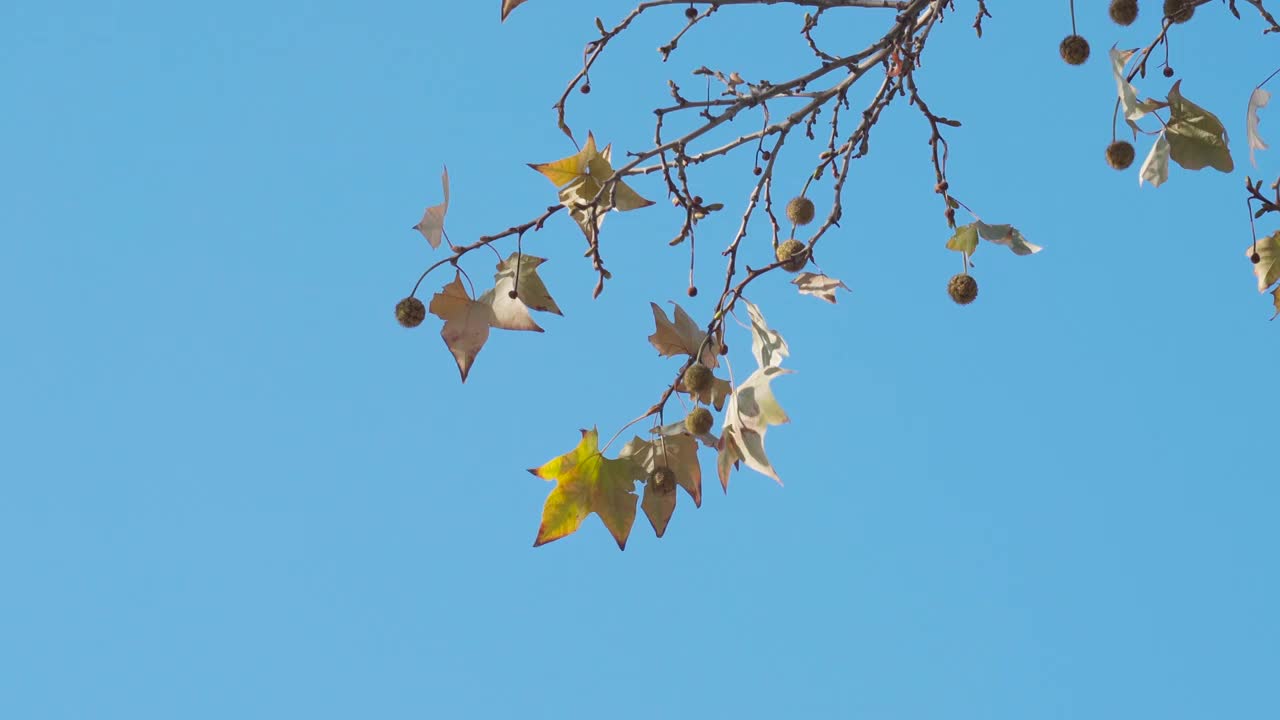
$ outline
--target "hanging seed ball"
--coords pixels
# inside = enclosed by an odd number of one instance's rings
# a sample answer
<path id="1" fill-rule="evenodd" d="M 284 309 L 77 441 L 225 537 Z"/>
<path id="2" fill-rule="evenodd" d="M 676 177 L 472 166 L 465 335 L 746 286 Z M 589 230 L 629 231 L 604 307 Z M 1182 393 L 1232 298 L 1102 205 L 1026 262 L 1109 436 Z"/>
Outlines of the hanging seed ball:
<path id="1" fill-rule="evenodd" d="M 397 322 L 404 327 L 409 328 L 413 328 L 419 326 L 425 318 L 426 313 L 426 309 L 422 301 L 415 297 L 408 297 L 399 301 L 396 306 L 395 311 Z"/>
<path id="2" fill-rule="evenodd" d="M 797 272 L 803 268 L 808 260 L 808 250 L 804 243 L 795 239 L 788 239 L 777 248 L 776 255 L 777 260 L 783 263 L 782 267 L 789 272 Z"/>
<path id="3" fill-rule="evenodd" d="M 703 435 L 708 433 L 712 427 L 713 423 L 713 418 L 710 412 L 706 408 L 698 407 L 689 412 L 685 419 L 685 427 L 687 431 L 694 435 Z"/>
<path id="4" fill-rule="evenodd" d="M 1131 25 L 1135 20 L 1138 14 L 1138 4 L 1137 0 L 1112 0 L 1109 9 L 1109 13 L 1112 20 L 1119 25 L 1124 26 Z"/>
<path id="5" fill-rule="evenodd" d="M 807 198 L 802 196 L 798 196 L 791 199 L 786 206 L 786 215 L 788 219 L 796 225 L 801 226 L 808 224 L 814 219 L 815 213 L 815 207 L 813 202 Z"/>
<path id="6" fill-rule="evenodd" d="M 711 370 L 700 362 L 695 362 L 684 371 L 682 378 L 682 383 L 687 391 L 691 394 L 696 395 L 710 389 L 713 381 L 713 375 Z"/>
<path id="7" fill-rule="evenodd" d="M 584 83 L 580 88 L 580 92 L 583 94 L 589 94 L 591 91 L 591 85 L 588 83 Z"/>
<path id="8" fill-rule="evenodd" d="M 1109 166 L 1117 170 L 1124 170 L 1131 166 L 1135 158 L 1135 151 L 1133 146 L 1127 141 L 1115 141 L 1108 145 L 1106 149 L 1106 159 Z"/>
<path id="9" fill-rule="evenodd" d="M 1064 39 L 1060 45 L 1060 55 L 1068 64 L 1077 66 L 1085 63 L 1090 54 L 1090 48 L 1086 39 L 1079 35 L 1069 35 Z"/>
<path id="10" fill-rule="evenodd" d="M 649 485 L 657 492 L 663 495 L 667 495 L 674 491 L 676 484 L 676 479 L 675 474 L 670 468 L 660 466 L 653 469 L 648 475 Z"/>
<path id="11" fill-rule="evenodd" d="M 692 298 L 697 296 L 698 290 L 696 286 L 689 286 L 687 289 L 687 295 Z"/>
<path id="12" fill-rule="evenodd" d="M 1261 257 L 1257 252 L 1254 252 L 1250 258 L 1251 263 L 1256 265 L 1256 264 L 1260 263 Z"/>
<path id="13" fill-rule="evenodd" d="M 690 6 L 685 10 L 685 14 L 686 18 L 692 20 L 696 18 L 698 14 L 697 8 Z"/>
<path id="14" fill-rule="evenodd" d="M 956 275 L 951 278 L 948 284 L 948 292 L 953 301 L 961 305 L 968 305 L 976 299 L 978 292 L 978 286 L 976 280 L 971 276 L 966 273 L 962 273 Z"/>
<path id="15" fill-rule="evenodd" d="M 757 166 L 753 168 L 753 174 L 757 176 L 761 175 L 763 171 L 761 167 Z"/>
<path id="16" fill-rule="evenodd" d="M 1174 76 L 1175 72 L 1171 66 L 1165 66 L 1162 71 L 1163 75 L 1167 78 L 1171 78 Z"/>
<path id="17" fill-rule="evenodd" d="M 1190 20 L 1194 14 L 1195 10 L 1195 6 L 1192 0 L 1165 0 L 1163 8 L 1164 15 L 1170 19 L 1173 23 L 1178 24 L 1184 23 Z"/>

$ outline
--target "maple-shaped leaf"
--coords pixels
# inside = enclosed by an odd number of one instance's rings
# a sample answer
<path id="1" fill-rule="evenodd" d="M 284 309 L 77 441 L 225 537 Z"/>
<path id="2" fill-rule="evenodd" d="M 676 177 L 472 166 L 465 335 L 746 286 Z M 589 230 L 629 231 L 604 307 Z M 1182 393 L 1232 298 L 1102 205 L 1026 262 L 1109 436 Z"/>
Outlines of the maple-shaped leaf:
<path id="1" fill-rule="evenodd" d="M 778 332 L 770 329 L 762 314 L 757 306 L 744 299 L 743 301 L 747 308 L 751 324 L 752 342 L 752 353 L 757 362 L 759 367 L 764 368 L 780 364 L 783 358 L 789 356 L 789 349 L 785 341 Z"/>
<path id="2" fill-rule="evenodd" d="M 1150 182 L 1154 187 L 1158 187 L 1168 179 L 1169 173 L 1170 144 L 1163 130 L 1157 138 L 1152 148 L 1139 171 L 1139 184 L 1142 185 L 1143 181 Z"/>
<path id="3" fill-rule="evenodd" d="M 591 238 L 603 222 L 603 215 L 612 209 L 626 211 L 653 205 L 652 201 L 645 199 L 619 179 L 609 184 L 615 173 L 611 165 L 611 145 L 599 151 L 593 134 L 589 133 L 581 150 L 573 155 L 548 163 L 530 164 L 530 167 L 547 177 L 559 190 L 559 199 L 586 235 Z M 591 206 L 595 208 L 595 222 L 593 226 Z"/>
<path id="4" fill-rule="evenodd" d="M 635 437 L 621 450 L 620 457 L 629 457 L 641 466 L 646 475 L 645 487 L 640 504 L 658 537 L 662 537 L 676 506 L 676 494 L 673 487 L 659 487 L 654 482 L 653 471 L 658 468 L 666 468 L 674 474 L 674 481 L 692 497 L 696 506 L 700 507 L 701 497 L 701 470 L 697 455 L 697 445 L 689 435 L 670 437 L 660 437 L 653 441 Z"/>
<path id="5" fill-rule="evenodd" d="M 1253 166 L 1257 167 L 1255 155 L 1255 150 L 1266 150 L 1270 148 L 1259 134 L 1258 129 L 1260 121 L 1257 110 L 1268 105 L 1271 96 L 1270 92 L 1259 87 L 1253 90 L 1249 100 L 1246 118 L 1247 137 L 1250 150 L 1250 161 Z"/>
<path id="6" fill-rule="evenodd" d="M 500 294 L 508 294 L 512 289 L 516 290 L 518 299 L 533 310 L 548 312 L 558 315 L 563 315 L 538 274 L 537 269 L 546 259 L 516 252 L 498 264 L 495 276 L 495 290 Z"/>
<path id="7" fill-rule="evenodd" d="M 489 303 L 471 299 L 463 286 L 459 272 L 454 280 L 433 296 L 428 307 L 429 311 L 445 321 L 440 334 L 455 359 L 464 384 L 476 356 L 487 340 L 494 311 Z"/>
<path id="8" fill-rule="evenodd" d="M 435 206 L 428 207 L 419 223 L 412 228 L 421 233 L 433 249 L 439 247 L 444 228 L 444 222 L 449 203 L 449 180 L 446 166 L 442 175 L 442 182 L 444 202 Z"/>
<path id="9" fill-rule="evenodd" d="M 1259 257 L 1259 262 L 1252 265 L 1258 284 L 1259 293 L 1266 292 L 1270 287 L 1280 281 L 1280 231 L 1277 232 L 1257 242 L 1255 247 L 1252 243 L 1246 250 L 1246 255 L 1251 259 L 1255 250 Z"/>
<path id="10" fill-rule="evenodd" d="M 801 294 L 813 296 L 832 304 L 837 304 L 836 291 L 842 288 L 850 292 L 849 287 L 840 280 L 825 275 L 808 272 L 802 272 L 791 281 L 798 289 Z"/>
<path id="11" fill-rule="evenodd" d="M 1228 140 L 1225 128 L 1214 114 L 1181 96 L 1179 79 L 1171 88 L 1168 95 L 1168 107 L 1170 119 L 1164 130 L 1170 146 L 1170 157 L 1181 166 L 1190 170 L 1198 170 L 1208 166 L 1226 173 L 1232 172 L 1234 165 L 1228 147 Z"/>
<path id="12" fill-rule="evenodd" d="M 508 15 L 517 7 L 528 0 L 502 0 L 501 15 L 501 21 L 505 21 Z"/>
<path id="13" fill-rule="evenodd" d="M 492 288 L 480 295 L 476 302 L 490 306 L 490 313 L 489 322 L 491 327 L 508 330 L 520 331 L 545 332 L 532 318 L 527 306 L 518 299 L 510 298 L 506 291 L 498 292 L 496 288 Z"/>
<path id="14" fill-rule="evenodd" d="M 667 317 L 664 311 L 656 304 L 651 302 L 656 328 L 654 333 L 647 338 L 661 355 L 667 357 L 680 355 L 693 356 L 702 348 L 701 361 L 709 368 L 717 367 L 721 344 L 715 338 L 708 338 L 705 332 L 695 324 L 689 316 L 678 304 L 674 303 L 674 325 Z"/>
<path id="15" fill-rule="evenodd" d="M 598 450 L 598 432 L 594 427 L 591 431 L 583 430 L 581 440 L 575 449 L 529 471 L 536 476 L 557 483 L 545 503 L 540 527 L 534 545 L 539 546 L 566 536 L 578 530 L 583 520 L 591 513 L 596 513 L 614 538 L 620 550 L 624 548 L 635 519 L 637 498 L 634 492 L 634 482 L 645 478 L 645 473 L 640 464 L 630 458 L 608 459 Z"/>
<path id="16" fill-rule="evenodd" d="M 1042 247 L 1027 242 L 1020 231 L 1010 225 L 1005 224 L 995 225 L 990 225 L 977 220 L 974 224 L 980 237 L 991 242 L 1009 247 L 1014 254 L 1022 256 L 1031 255 L 1041 251 Z"/>
<path id="17" fill-rule="evenodd" d="M 730 397 L 725 416 L 717 463 L 718 474 L 723 487 L 727 493 L 729 470 L 739 462 L 782 483 L 765 452 L 764 439 L 768 427 L 789 422 L 789 418 L 772 393 L 771 382 L 776 376 L 793 372 L 776 366 L 766 366 L 758 369 L 741 384 Z"/>
<path id="18" fill-rule="evenodd" d="M 1135 122 L 1154 110 L 1164 107 L 1165 103 L 1151 99 L 1143 101 L 1138 101 L 1136 88 L 1126 80 L 1124 70 L 1130 58 L 1135 54 L 1135 50 L 1119 50 L 1113 46 L 1109 52 L 1112 65 L 1113 75 L 1116 82 L 1118 95 L 1126 120 L 1130 126 L 1136 128 Z"/>

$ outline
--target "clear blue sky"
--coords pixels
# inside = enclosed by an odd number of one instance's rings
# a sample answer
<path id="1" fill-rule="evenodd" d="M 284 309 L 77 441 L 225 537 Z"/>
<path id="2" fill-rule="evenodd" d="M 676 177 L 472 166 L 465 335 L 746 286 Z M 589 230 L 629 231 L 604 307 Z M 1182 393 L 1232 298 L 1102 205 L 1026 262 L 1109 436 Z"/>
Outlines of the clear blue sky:
<path id="1" fill-rule="evenodd" d="M 1069 27 L 1064 3 L 994 2 L 984 41 L 970 31 L 971 2 L 936 32 L 919 81 L 934 110 L 965 122 L 952 132 L 952 190 L 990 222 L 1014 222 L 1046 251 L 1028 259 L 986 246 L 975 257 L 982 296 L 967 309 L 951 304 L 943 287 L 959 266 L 937 205 L 922 118 L 903 103 L 891 108 L 851 180 L 844 228 L 824 241 L 823 267 L 854 288 L 835 308 L 766 282 L 749 294 L 791 345 L 790 374 L 773 385 L 793 421 L 768 435 L 785 488 L 744 469 L 723 496 L 707 455 L 704 507 L 683 501 L 661 542 L 641 517 L 623 554 L 594 516 L 569 539 L 531 548 L 548 485 L 524 471 L 574 447 L 580 426 L 611 433 L 654 401 L 674 367 L 651 350 L 648 301 L 679 300 L 703 322 L 714 293 L 684 299 L 684 250 L 666 247 L 678 221 L 655 177 L 633 183 L 657 208 L 609 219 L 604 248 L 615 279 L 596 302 L 578 231 L 561 218 L 526 243 L 566 316 L 539 316 L 546 334 L 495 333 L 463 387 L 432 318 L 415 332 L 396 326 L 391 309 L 434 255 L 410 227 L 439 196 L 439 168 L 448 163 L 455 187 L 448 232 L 460 243 L 533 216 L 554 199 L 549 183 L 524 166 L 571 153 L 549 110 L 593 31 L 583 2 L 532 0 L 500 26 L 497 2 L 41 2 L 11 0 L 0 14 L 0 146 L 0 297 L 6 337 L 0 357 L 0 717 L 19 719 L 844 717 L 906 719 L 1280 718 L 1280 586 L 1271 381 L 1280 333 L 1246 263 L 1244 108 L 1250 90 L 1280 58 L 1253 15 L 1238 23 L 1216 2 L 1174 35 L 1172 60 L 1188 97 L 1219 113 L 1232 134 L 1236 173 L 1181 171 L 1157 191 L 1103 165 L 1114 95 L 1105 49 L 1146 44 L 1157 21 L 1120 31 L 1096 2 L 1080 18 L 1095 55 L 1082 69 L 1063 65 L 1056 46 Z M 705 63 L 777 80 L 804 58 L 798 9 L 726 10 L 663 66 L 653 51 L 679 26 L 680 8 L 654 14 L 594 72 L 591 97 L 574 96 L 570 124 L 626 149 L 646 143 L 667 76 L 697 93 L 689 70 Z M 751 161 L 736 156 L 695 176 L 708 199 L 741 209 Z M 700 285 L 717 283 L 716 255 L 735 227 L 726 217 L 703 227 Z M 858 47 L 889 20 L 889 13 L 862 12 L 840 32 Z M 1280 149 L 1261 154 L 1263 177 L 1280 174 Z M 492 273 L 492 254 L 467 258 L 474 278 Z M 1280 143 L 1276 108 L 1264 112 L 1263 136 Z M 747 239 L 757 265 L 768 252 L 762 228 Z M 591 3 L 608 23 L 631 5 Z M 1149 95 L 1168 90 L 1158 75 L 1138 84 Z M 741 366 L 748 340 L 728 337 Z"/>

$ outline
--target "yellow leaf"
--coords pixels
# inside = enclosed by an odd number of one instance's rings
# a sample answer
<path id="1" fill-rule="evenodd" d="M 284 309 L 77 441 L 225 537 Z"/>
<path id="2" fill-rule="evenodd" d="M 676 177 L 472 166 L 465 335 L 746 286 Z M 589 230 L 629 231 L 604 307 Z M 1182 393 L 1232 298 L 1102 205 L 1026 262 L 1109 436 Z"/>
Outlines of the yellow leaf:
<path id="1" fill-rule="evenodd" d="M 630 458 L 607 459 L 598 451 L 598 431 L 594 429 L 582 432 L 582 439 L 574 450 L 529 471 L 536 476 L 556 483 L 544 506 L 542 520 L 534 546 L 539 546 L 566 536 L 578 530 L 583 520 L 592 512 L 599 516 L 622 550 L 625 545 L 635 519 L 638 498 L 634 492 L 634 482 L 645 478 L 642 467 Z"/>
<path id="2" fill-rule="evenodd" d="M 575 154 L 559 160 L 547 163 L 528 165 L 533 169 L 547 177 L 556 187 L 561 188 L 576 180 L 587 176 L 590 160 L 598 155 L 595 141 L 593 135 L 589 133 L 586 142 L 581 150 Z"/>

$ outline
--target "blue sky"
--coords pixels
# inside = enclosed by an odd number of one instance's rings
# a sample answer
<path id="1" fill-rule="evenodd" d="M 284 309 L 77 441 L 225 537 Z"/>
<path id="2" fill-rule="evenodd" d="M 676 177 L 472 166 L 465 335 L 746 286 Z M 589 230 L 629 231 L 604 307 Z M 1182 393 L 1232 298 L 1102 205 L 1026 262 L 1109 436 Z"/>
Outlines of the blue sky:
<path id="1" fill-rule="evenodd" d="M 633 184 L 659 205 L 608 221 L 604 249 L 615 278 L 596 302 L 579 232 L 562 218 L 527 240 L 565 317 L 539 316 L 546 334 L 494 333 L 464 387 L 431 319 L 415 332 L 396 326 L 390 310 L 435 255 L 409 227 L 439 196 L 439 168 L 448 163 L 455 189 L 447 229 L 458 243 L 532 217 L 555 198 L 547 182 L 524 166 L 572 153 L 549 110 L 594 30 L 580 2 L 533 0 L 500 26 L 497 0 L 471 3 L 25 2 L 7 3 L 0 26 L 0 76 L 8 98 L 0 118 L 0 299 L 5 321 L 0 508 L 0 715 L 11 718 L 454 717 L 1267 718 L 1280 716 L 1280 583 L 1268 373 L 1280 341 L 1244 256 L 1243 176 L 1280 174 L 1274 149 L 1249 170 L 1243 120 L 1249 90 L 1276 67 L 1275 38 L 1212 3 L 1174 34 L 1171 60 L 1186 96 L 1218 113 L 1231 131 L 1235 173 L 1180 171 L 1157 191 L 1103 165 L 1114 93 L 1104 50 L 1146 44 L 1157 21 L 1115 29 L 1098 2 L 1079 17 L 1095 56 L 1081 69 L 1063 65 L 1056 46 L 1069 27 L 1064 3 L 992 3 L 985 40 L 972 37 L 969 3 L 936 32 L 918 79 L 934 110 L 965 123 L 952 132 L 951 189 L 989 222 L 1013 222 L 1046 251 L 1026 259 L 986 246 L 975 257 L 982 296 L 966 309 L 947 300 L 944 283 L 959 268 L 937 203 L 922 118 L 902 102 L 889 109 L 850 180 L 844 227 L 823 241 L 822 267 L 853 287 L 835 308 L 766 280 L 748 294 L 791 345 L 790 374 L 773 385 L 793 423 L 770 431 L 768 447 L 786 486 L 743 470 L 723 496 L 706 455 L 707 497 L 696 512 L 685 498 L 660 542 L 641 517 L 623 554 L 594 516 L 571 538 L 531 548 L 548 485 L 524 471 L 572 448 L 583 426 L 609 434 L 653 403 L 675 368 L 648 346 L 650 301 L 678 300 L 703 322 L 714 297 L 684 298 L 685 253 L 666 246 L 679 221 L 654 177 Z M 704 63 L 776 80 L 804 64 L 799 8 L 726 9 L 663 66 L 654 52 L 680 25 L 680 8 L 652 14 L 593 73 L 593 94 L 572 97 L 570 124 L 622 149 L 647 143 L 668 76 L 696 89 L 690 70 Z M 742 208 L 751 160 L 735 155 L 695 176 L 708 200 Z M 717 254 L 736 227 L 728 216 L 704 223 L 699 284 L 718 284 Z M 868 10 L 829 31 L 860 48 L 890 17 Z M 768 242 L 757 228 L 747 261 L 762 265 Z M 464 267 L 486 278 L 493 256 L 476 253 Z M 1163 95 L 1169 83 L 1157 75 L 1137 84 L 1145 94 Z M 727 339 L 741 367 L 749 341 L 741 332 Z M 607 23 L 630 5 L 593 4 Z M 809 160 L 798 151 L 790 171 L 799 186 Z"/>

